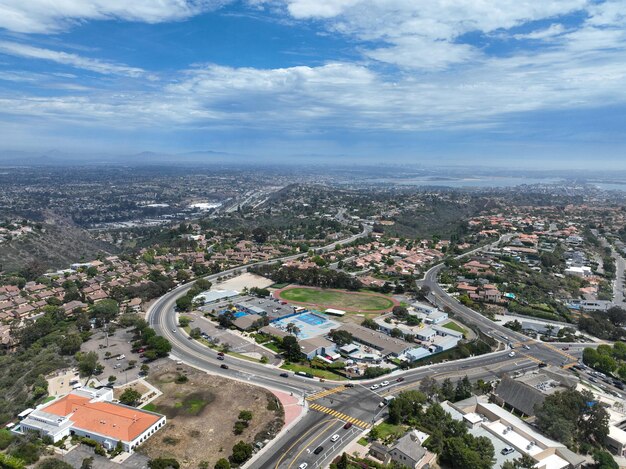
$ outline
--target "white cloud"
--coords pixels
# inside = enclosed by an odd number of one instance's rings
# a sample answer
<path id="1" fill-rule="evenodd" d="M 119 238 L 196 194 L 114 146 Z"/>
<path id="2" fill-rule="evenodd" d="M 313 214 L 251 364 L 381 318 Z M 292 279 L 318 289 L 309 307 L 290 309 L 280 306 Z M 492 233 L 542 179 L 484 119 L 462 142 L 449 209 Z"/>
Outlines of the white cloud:
<path id="1" fill-rule="evenodd" d="M 123 75 L 133 77 L 138 77 L 146 75 L 143 69 L 138 68 L 80 56 L 76 54 L 35 47 L 29 45 L 5 41 L 0 41 L 0 54 L 5 54 L 25 58 L 46 60 L 73 67 L 96 72 L 102 74 L 108 74 Z"/>
<path id="2" fill-rule="evenodd" d="M 0 27 L 11 31 L 25 33 L 44 33 L 59 32 L 78 22 L 89 20 L 107 20 L 118 19 L 128 21 L 136 21 L 154 23 L 184 19 L 206 11 L 214 9 L 228 2 L 230 0 L 1 0 L 0 5 Z"/>
<path id="3" fill-rule="evenodd" d="M 483 0 L 412 0 L 284 0 L 288 13 L 297 19 L 320 19 L 326 21 L 328 29 L 364 41 L 386 44 L 364 47 L 364 53 L 367 57 L 404 68 L 424 70 L 435 70 L 478 59 L 482 53 L 479 49 L 467 44 L 459 44 L 458 40 L 466 33 L 475 32 L 489 34 L 499 30 L 506 30 L 533 21 L 547 19 L 584 9 L 588 4 L 587 0 L 555 0 L 533 1 L 505 0 L 494 2 Z"/>

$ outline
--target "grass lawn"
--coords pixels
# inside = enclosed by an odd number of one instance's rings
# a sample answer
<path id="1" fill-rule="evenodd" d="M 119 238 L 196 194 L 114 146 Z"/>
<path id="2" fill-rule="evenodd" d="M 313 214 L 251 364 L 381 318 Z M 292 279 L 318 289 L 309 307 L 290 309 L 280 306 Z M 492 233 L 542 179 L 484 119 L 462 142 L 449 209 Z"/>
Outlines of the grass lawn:
<path id="1" fill-rule="evenodd" d="M 335 380 L 346 380 L 343 376 L 337 374 L 331 371 L 311 368 L 311 367 L 305 365 L 291 364 L 284 364 L 280 367 L 283 369 L 295 372 L 304 372 L 309 373 L 316 377 L 321 378 Z"/>
<path id="2" fill-rule="evenodd" d="M 157 412 L 157 408 L 153 403 L 149 403 L 142 407 L 143 411 L 144 410 L 152 412 Z"/>
<path id="3" fill-rule="evenodd" d="M 451 321 L 443 325 L 443 327 L 459 332 L 465 335 L 467 334 L 467 331 L 462 327 L 455 323 Z"/>
<path id="4" fill-rule="evenodd" d="M 44 401 L 43 402 L 43 403 L 47 403 L 55 399 L 57 397 L 55 396 L 49 396 L 47 397 L 46 397 Z"/>
<path id="5" fill-rule="evenodd" d="M 255 358 L 244 355 L 240 353 L 234 352 L 228 352 L 228 355 L 231 355 L 238 358 L 253 362 L 258 363 L 260 363 L 260 360 Z"/>
<path id="6" fill-rule="evenodd" d="M 368 440 L 366 438 L 362 437 L 356 442 L 360 445 L 363 446 L 367 446 L 368 444 Z"/>
<path id="7" fill-rule="evenodd" d="M 288 283 L 277 283 L 270 285 L 269 289 L 270 288 L 281 289 L 286 287 L 290 284 Z"/>
<path id="8" fill-rule="evenodd" d="M 394 435 L 399 438 L 406 432 L 406 427 L 402 425 L 394 425 L 384 422 L 376 426 L 376 427 L 379 432 L 379 439 L 382 440 L 386 439 L 389 435 Z"/>
<path id="9" fill-rule="evenodd" d="M 280 298 L 289 301 L 307 304 L 325 308 L 334 308 L 344 310 L 353 311 L 374 312 L 378 311 L 382 312 L 391 309 L 395 303 L 389 298 L 383 295 L 374 293 L 350 292 L 338 290 L 334 290 L 311 288 L 293 287 L 280 292 Z"/>

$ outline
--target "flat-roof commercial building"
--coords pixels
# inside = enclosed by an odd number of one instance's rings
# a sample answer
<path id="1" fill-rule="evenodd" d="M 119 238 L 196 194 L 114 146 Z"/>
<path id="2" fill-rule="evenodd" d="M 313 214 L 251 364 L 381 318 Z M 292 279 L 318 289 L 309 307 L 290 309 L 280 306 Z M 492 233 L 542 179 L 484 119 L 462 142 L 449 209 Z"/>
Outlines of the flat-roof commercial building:
<path id="1" fill-rule="evenodd" d="M 349 332 L 353 336 L 354 340 L 360 343 L 373 348 L 379 351 L 383 357 L 391 355 L 398 356 L 416 346 L 400 339 L 391 337 L 383 333 L 360 326 L 352 324 L 344 324 L 336 330 Z"/>
<path id="2" fill-rule="evenodd" d="M 92 439 L 100 443 L 105 449 L 113 449 L 120 441 L 125 452 L 133 452 L 135 448 L 146 440 L 166 423 L 166 416 L 111 402 L 113 398 L 113 391 L 109 389 L 98 390 L 90 388 L 80 388 L 61 398 L 40 406 L 23 419 L 13 430 L 19 433 L 36 432 L 43 436 L 47 436 L 56 442 L 68 436 L 75 435 Z"/>

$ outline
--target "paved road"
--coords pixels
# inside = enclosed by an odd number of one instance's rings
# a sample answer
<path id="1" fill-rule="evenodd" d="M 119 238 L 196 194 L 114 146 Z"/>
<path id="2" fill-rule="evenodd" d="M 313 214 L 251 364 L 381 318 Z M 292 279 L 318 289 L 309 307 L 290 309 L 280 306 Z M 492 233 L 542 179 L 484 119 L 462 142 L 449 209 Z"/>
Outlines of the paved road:
<path id="1" fill-rule="evenodd" d="M 175 300 L 186 292 L 194 283 L 184 285 L 163 296 L 153 304 L 148 313 L 151 326 L 172 343 L 171 357 L 208 372 L 248 382 L 267 388 L 290 392 L 308 397 L 309 412 L 287 432 L 272 442 L 271 448 L 247 466 L 251 468 L 293 468 L 305 462 L 312 468 L 327 462 L 341 451 L 354 438 L 384 414 L 385 408 L 378 407 L 385 395 L 418 388 L 420 382 L 426 375 L 441 379 L 448 377 L 454 380 L 466 375 L 472 379 L 492 379 L 506 372 L 535 368 L 541 362 L 562 365 L 576 360 L 582 353 L 582 344 L 568 344 L 570 349 L 566 352 L 554 347 L 532 341 L 527 337 L 497 325 L 483 316 L 461 305 L 443 291 L 436 282 L 437 275 L 442 266 L 436 266 L 427 273 L 424 283 L 431 287 L 431 300 L 436 304 L 449 307 L 458 314 L 473 321 L 482 329 L 503 340 L 504 335 L 514 342 L 525 343 L 530 349 L 519 348 L 511 358 L 509 350 L 395 373 L 386 377 L 392 384 L 373 392 L 368 386 L 383 379 L 360 382 L 350 389 L 333 382 L 321 382 L 291 374 L 286 378 L 280 377 L 281 370 L 256 363 L 231 357 L 219 362 L 215 352 L 192 340 L 178 330 L 175 311 Z M 362 233 L 323 248 L 329 250 L 339 243 L 345 243 L 369 234 L 370 228 L 366 227 Z M 207 277 L 209 281 L 246 268 L 236 268 Z M 339 441 L 331 442 L 330 438 L 337 433 Z M 301 254 L 282 259 L 295 259 L 307 254 Z M 350 429 L 343 429 L 347 422 L 354 423 Z M 318 455 L 313 452 L 320 445 L 322 449 Z M 226 370 L 221 368 L 222 363 L 230 367 Z M 403 382 L 395 381 L 400 376 Z"/>

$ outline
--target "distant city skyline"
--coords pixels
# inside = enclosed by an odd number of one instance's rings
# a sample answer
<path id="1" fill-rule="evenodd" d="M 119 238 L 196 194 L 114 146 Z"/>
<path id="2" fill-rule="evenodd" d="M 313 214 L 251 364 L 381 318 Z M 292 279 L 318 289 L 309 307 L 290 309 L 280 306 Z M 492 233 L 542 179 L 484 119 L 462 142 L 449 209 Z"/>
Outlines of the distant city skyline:
<path id="1" fill-rule="evenodd" d="M 26 151 L 28 155 L 55 150 L 81 155 L 130 154 L 145 151 L 174 154 L 198 151 L 212 151 L 270 160 L 389 162 L 511 165 L 515 167 L 626 168 L 626 2 L 618 1 L 553 0 L 522 2 L 367 0 L 161 0 L 64 0 L 0 0 L 0 151 Z"/>

